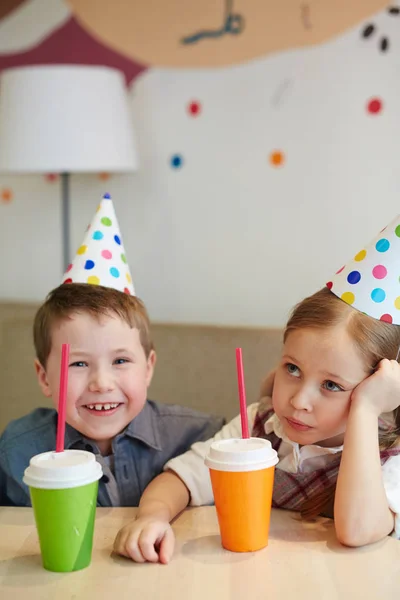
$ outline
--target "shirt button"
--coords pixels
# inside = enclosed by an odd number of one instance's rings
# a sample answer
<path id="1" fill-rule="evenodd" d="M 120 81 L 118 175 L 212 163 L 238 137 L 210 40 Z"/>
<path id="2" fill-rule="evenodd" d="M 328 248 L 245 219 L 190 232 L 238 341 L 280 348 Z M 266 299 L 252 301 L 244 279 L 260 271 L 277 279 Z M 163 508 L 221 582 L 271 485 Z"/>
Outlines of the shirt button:
<path id="1" fill-rule="evenodd" d="M 110 480 L 108 476 L 107 475 L 103 475 L 101 479 L 102 482 L 106 484 L 109 483 Z"/>

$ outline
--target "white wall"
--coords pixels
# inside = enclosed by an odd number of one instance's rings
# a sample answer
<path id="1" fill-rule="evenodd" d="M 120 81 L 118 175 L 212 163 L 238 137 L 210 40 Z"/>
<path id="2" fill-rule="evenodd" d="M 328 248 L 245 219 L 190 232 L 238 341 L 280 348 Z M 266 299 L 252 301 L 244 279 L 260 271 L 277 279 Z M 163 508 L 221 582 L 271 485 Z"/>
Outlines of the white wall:
<path id="1" fill-rule="evenodd" d="M 130 91 L 142 168 L 133 176 L 115 176 L 105 183 L 92 176 L 72 177 L 72 213 L 73 247 L 78 246 L 102 192 L 109 191 L 113 196 L 137 293 L 145 300 L 154 321 L 163 321 L 281 326 L 292 304 L 321 287 L 339 267 L 400 212 L 398 162 L 400 154 L 400 76 L 400 32 L 395 21 L 390 36 L 392 49 L 386 54 L 379 53 L 376 44 L 362 41 L 359 27 L 322 46 L 279 54 L 244 65 L 214 70 L 148 70 L 134 82 Z M 59 183 L 50 184 L 40 177 L 0 177 L 0 187 L 12 187 L 16 200 L 0 207 L 0 299 L 39 300 L 61 280 L 60 195 Z M 286 162 L 281 168 L 271 167 L 268 156 L 275 148 L 284 151 Z M 369 115 L 365 106 L 372 96 L 383 100 L 383 110 L 378 115 Z M 202 113 L 194 119 L 185 110 L 192 99 L 202 104 Z M 185 159 L 181 169 L 170 168 L 170 157 L 177 152 Z"/>

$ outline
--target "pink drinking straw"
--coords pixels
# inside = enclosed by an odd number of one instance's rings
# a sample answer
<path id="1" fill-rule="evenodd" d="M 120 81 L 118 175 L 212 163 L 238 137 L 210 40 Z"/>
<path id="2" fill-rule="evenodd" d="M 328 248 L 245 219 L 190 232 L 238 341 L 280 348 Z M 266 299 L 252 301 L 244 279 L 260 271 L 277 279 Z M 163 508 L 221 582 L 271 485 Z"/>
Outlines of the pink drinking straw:
<path id="1" fill-rule="evenodd" d="M 70 344 L 62 344 L 61 368 L 60 371 L 60 384 L 59 393 L 58 414 L 57 431 L 56 444 L 56 452 L 59 453 L 64 451 L 64 446 L 66 414 L 66 402 L 68 382 L 68 371 Z"/>
<path id="2" fill-rule="evenodd" d="M 242 438 L 246 439 L 250 438 L 248 426 L 248 422 L 246 401 L 243 366 L 242 353 L 242 348 L 236 348 L 236 359 L 237 365 L 238 385 L 239 390 L 240 410 L 241 420 L 242 434 Z"/>

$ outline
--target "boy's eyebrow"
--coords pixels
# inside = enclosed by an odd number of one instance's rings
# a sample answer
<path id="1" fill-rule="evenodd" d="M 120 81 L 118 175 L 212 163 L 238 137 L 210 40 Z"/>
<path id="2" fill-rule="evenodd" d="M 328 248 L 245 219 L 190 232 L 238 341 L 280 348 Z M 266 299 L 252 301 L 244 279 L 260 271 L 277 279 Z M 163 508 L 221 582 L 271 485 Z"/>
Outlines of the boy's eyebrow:
<path id="1" fill-rule="evenodd" d="M 92 353 L 82 350 L 78 349 L 74 349 L 76 350 L 71 351 L 70 356 L 74 356 L 78 355 L 84 357 L 90 356 L 91 354 Z M 111 352 L 117 354 L 122 353 L 126 353 L 133 354 L 133 351 L 130 350 L 126 348 L 118 348 L 114 350 Z"/>

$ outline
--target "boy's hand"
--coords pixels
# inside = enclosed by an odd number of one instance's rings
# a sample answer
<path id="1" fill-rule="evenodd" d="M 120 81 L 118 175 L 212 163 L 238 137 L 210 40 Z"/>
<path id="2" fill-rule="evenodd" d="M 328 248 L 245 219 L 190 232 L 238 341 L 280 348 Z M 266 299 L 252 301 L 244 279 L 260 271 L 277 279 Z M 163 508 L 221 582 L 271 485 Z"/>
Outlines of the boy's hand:
<path id="1" fill-rule="evenodd" d="M 382 359 L 375 372 L 364 380 L 353 390 L 351 398 L 352 402 L 352 406 L 362 406 L 370 409 L 378 416 L 383 413 L 390 413 L 400 405 L 400 365 L 394 360 Z"/>
<path id="2" fill-rule="evenodd" d="M 114 552 L 132 559 L 133 561 L 141 563 L 146 562 L 160 562 L 167 565 L 173 554 L 175 539 L 173 531 L 170 525 L 167 521 L 150 517 L 139 517 L 138 519 L 124 526 L 118 533 L 114 543 Z"/>

